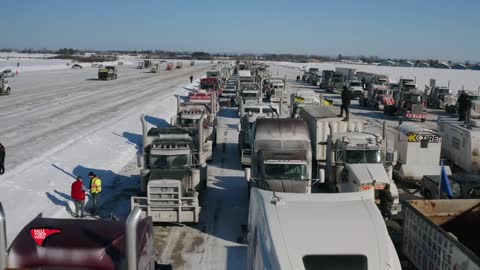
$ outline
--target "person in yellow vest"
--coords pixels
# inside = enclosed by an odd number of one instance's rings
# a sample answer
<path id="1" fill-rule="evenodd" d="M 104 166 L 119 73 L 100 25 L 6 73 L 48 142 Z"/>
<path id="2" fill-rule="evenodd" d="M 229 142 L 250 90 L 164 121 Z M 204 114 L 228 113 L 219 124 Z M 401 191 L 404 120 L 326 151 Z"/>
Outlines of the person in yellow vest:
<path id="1" fill-rule="evenodd" d="M 102 191 L 102 180 L 92 172 L 88 172 L 90 173 L 88 175 L 91 180 L 90 181 L 90 192 L 92 196 L 93 203 L 92 210 L 91 209 L 92 214 L 96 214 L 98 201 L 101 193 Z"/>

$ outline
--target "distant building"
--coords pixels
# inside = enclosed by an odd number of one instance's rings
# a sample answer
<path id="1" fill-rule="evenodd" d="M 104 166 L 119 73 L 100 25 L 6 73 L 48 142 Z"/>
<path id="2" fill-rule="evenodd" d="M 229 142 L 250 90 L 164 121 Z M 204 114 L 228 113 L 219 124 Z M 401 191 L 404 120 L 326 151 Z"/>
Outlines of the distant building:
<path id="1" fill-rule="evenodd" d="M 434 64 L 430 67 L 436 68 L 443 69 L 450 69 L 450 67 L 447 63 L 440 62 L 438 63 Z"/>
<path id="2" fill-rule="evenodd" d="M 423 62 L 418 62 L 416 65 L 416 67 L 423 68 L 427 68 L 431 66 L 427 63 Z"/>
<path id="3" fill-rule="evenodd" d="M 402 61 L 400 62 L 399 62 L 398 66 L 403 67 L 413 67 L 414 65 L 415 64 L 410 61 Z"/>
<path id="4" fill-rule="evenodd" d="M 451 67 L 451 69 L 464 70 L 468 69 L 467 68 L 467 66 L 463 64 L 459 63 L 455 63 L 457 64 L 453 64 Z"/>
<path id="5" fill-rule="evenodd" d="M 379 66 L 396 66 L 396 63 L 392 61 L 386 60 L 385 60 L 381 62 L 380 61 Z"/>
<path id="6" fill-rule="evenodd" d="M 476 65 L 471 67 L 470 69 L 473 70 L 480 70 L 480 64 L 478 64 Z"/>

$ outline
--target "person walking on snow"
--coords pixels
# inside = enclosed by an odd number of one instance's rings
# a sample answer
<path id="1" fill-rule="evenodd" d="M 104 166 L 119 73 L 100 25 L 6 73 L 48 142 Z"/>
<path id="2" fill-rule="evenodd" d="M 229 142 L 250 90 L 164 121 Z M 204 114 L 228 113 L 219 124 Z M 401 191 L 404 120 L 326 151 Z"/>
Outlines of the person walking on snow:
<path id="1" fill-rule="evenodd" d="M 5 158 L 6 152 L 4 147 L 0 142 L 0 175 L 4 174 L 5 172 L 5 168 L 4 164 L 5 162 Z"/>
<path id="2" fill-rule="evenodd" d="M 190 83 L 194 82 L 193 81 L 193 75 L 191 75 L 190 78 Z"/>
<path id="3" fill-rule="evenodd" d="M 344 86 L 341 94 L 341 98 L 342 102 L 340 114 L 336 116 L 341 117 L 343 117 L 343 111 L 345 111 L 346 115 L 343 121 L 349 121 L 349 109 L 351 98 L 351 94 L 349 89 L 345 86 Z"/>
<path id="4" fill-rule="evenodd" d="M 99 200 L 100 195 L 102 191 L 102 180 L 92 172 L 89 172 L 88 177 L 89 175 L 90 181 L 90 192 L 92 196 L 93 203 L 92 210 L 91 209 L 92 214 L 96 214 L 97 209 L 97 205 Z"/>
<path id="5" fill-rule="evenodd" d="M 82 177 L 78 176 L 75 182 L 73 184 L 72 182 L 71 191 L 71 196 L 74 202 L 75 206 L 75 217 L 85 217 L 85 191 L 86 191 L 85 187 L 83 183 Z M 81 215 L 78 215 L 80 211 Z"/>

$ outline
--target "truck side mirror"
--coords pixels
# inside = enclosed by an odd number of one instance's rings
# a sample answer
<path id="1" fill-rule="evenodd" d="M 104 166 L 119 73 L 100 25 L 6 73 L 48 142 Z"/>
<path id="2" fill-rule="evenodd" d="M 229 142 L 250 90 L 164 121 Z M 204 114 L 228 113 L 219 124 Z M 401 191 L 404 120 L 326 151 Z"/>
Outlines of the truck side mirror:
<path id="1" fill-rule="evenodd" d="M 247 167 L 246 167 L 244 171 L 245 173 L 245 178 L 247 182 L 250 182 L 251 178 L 251 168 Z"/>
<path id="2" fill-rule="evenodd" d="M 325 183 L 325 170 L 323 169 L 319 169 L 318 173 L 318 177 L 319 183 Z"/>

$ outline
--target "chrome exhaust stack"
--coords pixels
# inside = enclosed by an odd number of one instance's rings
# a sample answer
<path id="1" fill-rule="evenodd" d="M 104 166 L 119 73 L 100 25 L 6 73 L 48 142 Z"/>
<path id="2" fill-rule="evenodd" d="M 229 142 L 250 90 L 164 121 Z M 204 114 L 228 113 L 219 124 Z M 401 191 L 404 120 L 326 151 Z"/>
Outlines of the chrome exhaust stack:
<path id="1" fill-rule="evenodd" d="M 137 233 L 138 225 L 140 221 L 142 216 L 142 212 L 139 207 L 135 207 L 131 212 L 128 217 L 126 223 L 126 240 L 127 262 L 127 270 L 137 270 L 138 263 L 137 250 L 138 245 L 137 240 Z"/>
<path id="2" fill-rule="evenodd" d="M 0 270 L 2 270 L 6 269 L 7 265 L 7 260 L 8 254 L 6 234 L 6 219 L 4 211 L 1 202 L 0 205 Z"/>

